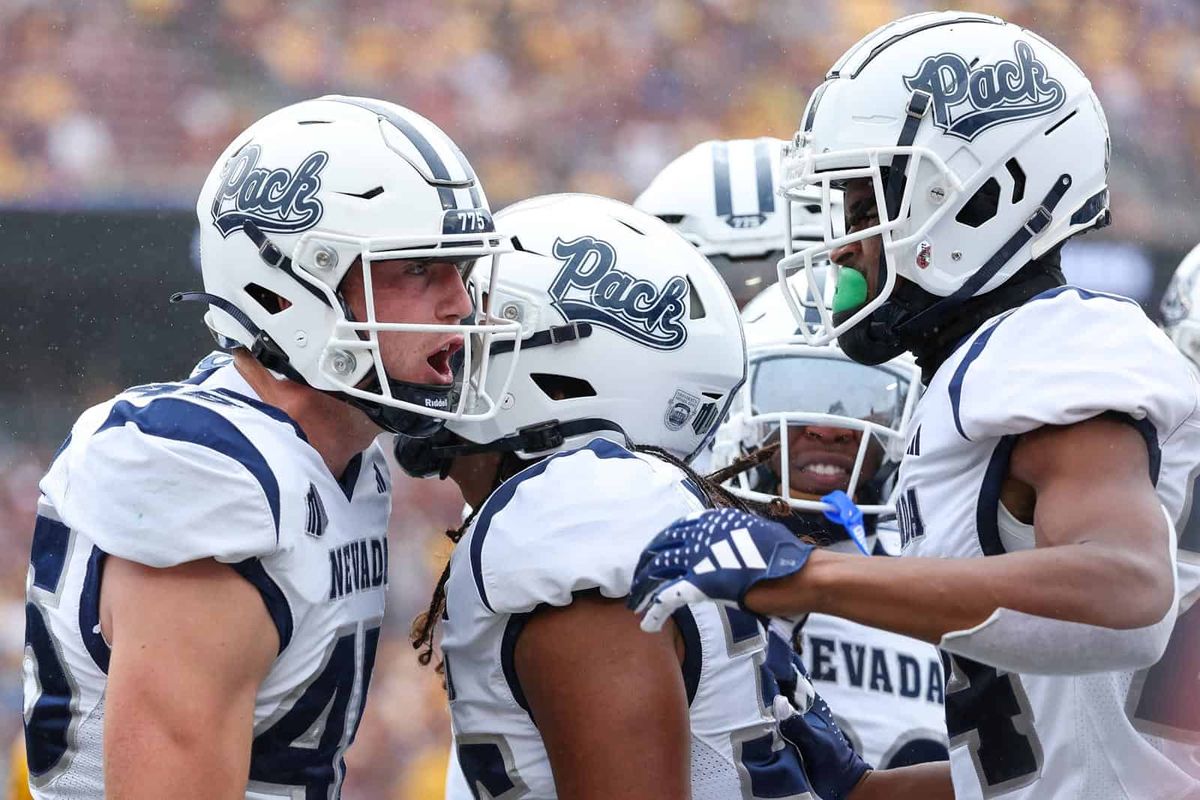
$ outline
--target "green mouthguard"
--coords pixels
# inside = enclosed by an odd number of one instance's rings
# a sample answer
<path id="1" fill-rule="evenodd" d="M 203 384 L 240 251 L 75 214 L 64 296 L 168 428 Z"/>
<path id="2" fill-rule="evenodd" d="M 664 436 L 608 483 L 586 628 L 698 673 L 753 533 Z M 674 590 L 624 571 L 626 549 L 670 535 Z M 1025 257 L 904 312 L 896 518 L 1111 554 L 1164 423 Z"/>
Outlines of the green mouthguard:
<path id="1" fill-rule="evenodd" d="M 833 301 L 833 309 L 834 313 L 853 311 L 861 307 L 867 302 L 868 286 L 865 276 L 855 270 L 848 268 L 843 268 L 839 270 Z"/>

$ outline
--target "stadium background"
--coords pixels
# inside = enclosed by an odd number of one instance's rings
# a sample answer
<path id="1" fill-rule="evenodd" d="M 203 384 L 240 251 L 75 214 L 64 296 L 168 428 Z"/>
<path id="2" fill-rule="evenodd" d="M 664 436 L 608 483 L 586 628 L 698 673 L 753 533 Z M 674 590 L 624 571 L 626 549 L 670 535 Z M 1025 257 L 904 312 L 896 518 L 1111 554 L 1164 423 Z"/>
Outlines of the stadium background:
<path id="1" fill-rule="evenodd" d="M 216 155 L 246 124 L 280 105 L 329 92 L 379 96 L 411 107 L 436 121 L 462 146 L 483 180 L 495 209 L 530 195 L 563 190 L 590 191 L 630 201 L 673 156 L 710 137 L 791 136 L 810 89 L 845 48 L 875 26 L 904 13 L 953 6 L 999 14 L 1042 33 L 1072 56 L 1092 79 L 1107 112 L 1113 135 L 1113 227 L 1066 247 L 1065 266 L 1074 282 L 1133 295 L 1153 313 L 1172 268 L 1200 237 L 1195 172 L 1200 163 L 1200 4 L 1192 0 L 997 0 L 948 4 L 910 0 L 426 0 L 0 0 L 0 352 L 0 682 L 0 739 L 10 741 L 20 733 L 23 588 L 38 479 L 76 414 L 127 385 L 180 376 L 211 347 L 195 307 L 167 308 L 170 292 L 200 286 L 193 251 L 195 193 Z M 345 799 L 434 797 L 441 779 L 448 728 L 439 679 L 419 667 L 407 642 L 408 622 L 422 607 L 447 549 L 439 532 L 457 521 L 460 499 L 451 484 L 416 483 L 397 476 L 389 620 L 358 741 L 352 749 Z"/>

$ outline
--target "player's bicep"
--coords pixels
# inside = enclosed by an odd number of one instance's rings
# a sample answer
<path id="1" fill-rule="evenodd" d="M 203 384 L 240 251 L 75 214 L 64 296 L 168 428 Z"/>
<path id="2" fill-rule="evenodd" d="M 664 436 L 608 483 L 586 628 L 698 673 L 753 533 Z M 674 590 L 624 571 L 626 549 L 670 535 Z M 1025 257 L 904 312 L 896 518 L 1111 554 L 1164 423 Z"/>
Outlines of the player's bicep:
<path id="1" fill-rule="evenodd" d="M 1152 476 L 1152 457 L 1145 436 L 1132 425 L 1106 415 L 1069 426 L 1046 426 L 1021 436 L 1013 452 L 1009 475 L 1033 488 L 1036 498 L 1034 519 L 1039 547 L 1107 540 L 1115 544 L 1164 543 L 1165 523 Z"/>
<path id="2" fill-rule="evenodd" d="M 574 800 L 582 798 L 685 798 L 690 796 L 690 732 L 686 694 L 671 625 L 658 634 L 648 637 L 621 602 L 590 595 L 580 597 L 566 608 L 545 608 L 535 611 L 520 634 L 514 655 L 518 678 L 549 755 L 559 798 Z"/>
<path id="3" fill-rule="evenodd" d="M 210 790 L 244 788 L 248 768 L 256 691 L 277 653 L 280 640 L 257 590 L 229 566 L 210 559 L 159 570 L 110 556 L 105 566 L 101 591 L 101 609 L 104 631 L 111 645 L 105 716 L 105 767 L 108 796 L 141 798 L 200 779 Z"/>
<path id="4" fill-rule="evenodd" d="M 1144 611 L 1147 618 L 1159 619 L 1174 600 L 1174 570 L 1170 526 L 1154 486 L 1155 442 L 1148 440 L 1136 426 L 1106 415 L 1069 426 L 1043 428 L 1022 436 L 1013 452 L 1011 476 L 1030 485 L 1035 491 L 1034 527 L 1038 548 L 1081 544 L 1096 563 L 1106 563 L 1116 583 L 1108 589 Z"/>

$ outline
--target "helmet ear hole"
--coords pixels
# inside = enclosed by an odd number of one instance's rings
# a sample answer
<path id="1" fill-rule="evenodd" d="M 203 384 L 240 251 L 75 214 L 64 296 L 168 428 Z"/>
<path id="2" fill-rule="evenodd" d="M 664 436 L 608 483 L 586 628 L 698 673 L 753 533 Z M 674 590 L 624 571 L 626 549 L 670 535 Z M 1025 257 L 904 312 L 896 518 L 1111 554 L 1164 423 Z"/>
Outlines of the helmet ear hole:
<path id="1" fill-rule="evenodd" d="M 596 396 L 597 393 L 594 388 L 588 381 L 570 376 L 541 373 L 530 373 L 530 378 L 547 397 L 556 401 Z"/>
<path id="2" fill-rule="evenodd" d="M 988 179 L 964 205 L 956 216 L 956 222 L 974 228 L 978 228 L 996 216 L 999 207 L 1000 191 L 1000 184 L 994 177 Z"/>
<path id="3" fill-rule="evenodd" d="M 243 290 L 271 316 L 278 313 L 292 304 L 287 299 L 274 292 L 254 283 L 248 283 Z"/>

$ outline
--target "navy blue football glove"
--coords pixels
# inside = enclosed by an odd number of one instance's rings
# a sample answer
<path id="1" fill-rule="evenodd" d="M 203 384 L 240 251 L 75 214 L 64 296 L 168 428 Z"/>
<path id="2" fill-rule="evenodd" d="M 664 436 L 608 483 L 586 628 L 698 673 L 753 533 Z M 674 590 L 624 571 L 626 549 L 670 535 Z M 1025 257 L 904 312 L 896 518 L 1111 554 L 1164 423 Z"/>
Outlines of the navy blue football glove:
<path id="1" fill-rule="evenodd" d="M 785 666 L 776 648 L 776 660 L 772 665 L 772 642 L 768 649 L 768 665 L 795 713 L 788 713 L 789 709 L 780 707 L 783 697 L 777 697 L 774 711 L 781 735 L 799 751 L 803 759 L 805 773 L 816 794 L 824 800 L 845 800 L 871 768 L 855 751 L 836 724 L 828 706 L 813 688 L 799 655 L 784 645 L 790 654 L 790 663 Z"/>
<path id="2" fill-rule="evenodd" d="M 656 536 L 643 551 L 632 582 L 629 606 L 642 616 L 641 627 L 647 631 L 658 631 L 673 612 L 685 604 L 708 600 L 754 612 L 743 605 L 745 594 L 761 580 L 784 577 L 797 572 L 803 567 L 814 547 L 799 540 L 784 526 L 736 509 L 722 508 L 695 513 L 677 521 Z"/>

